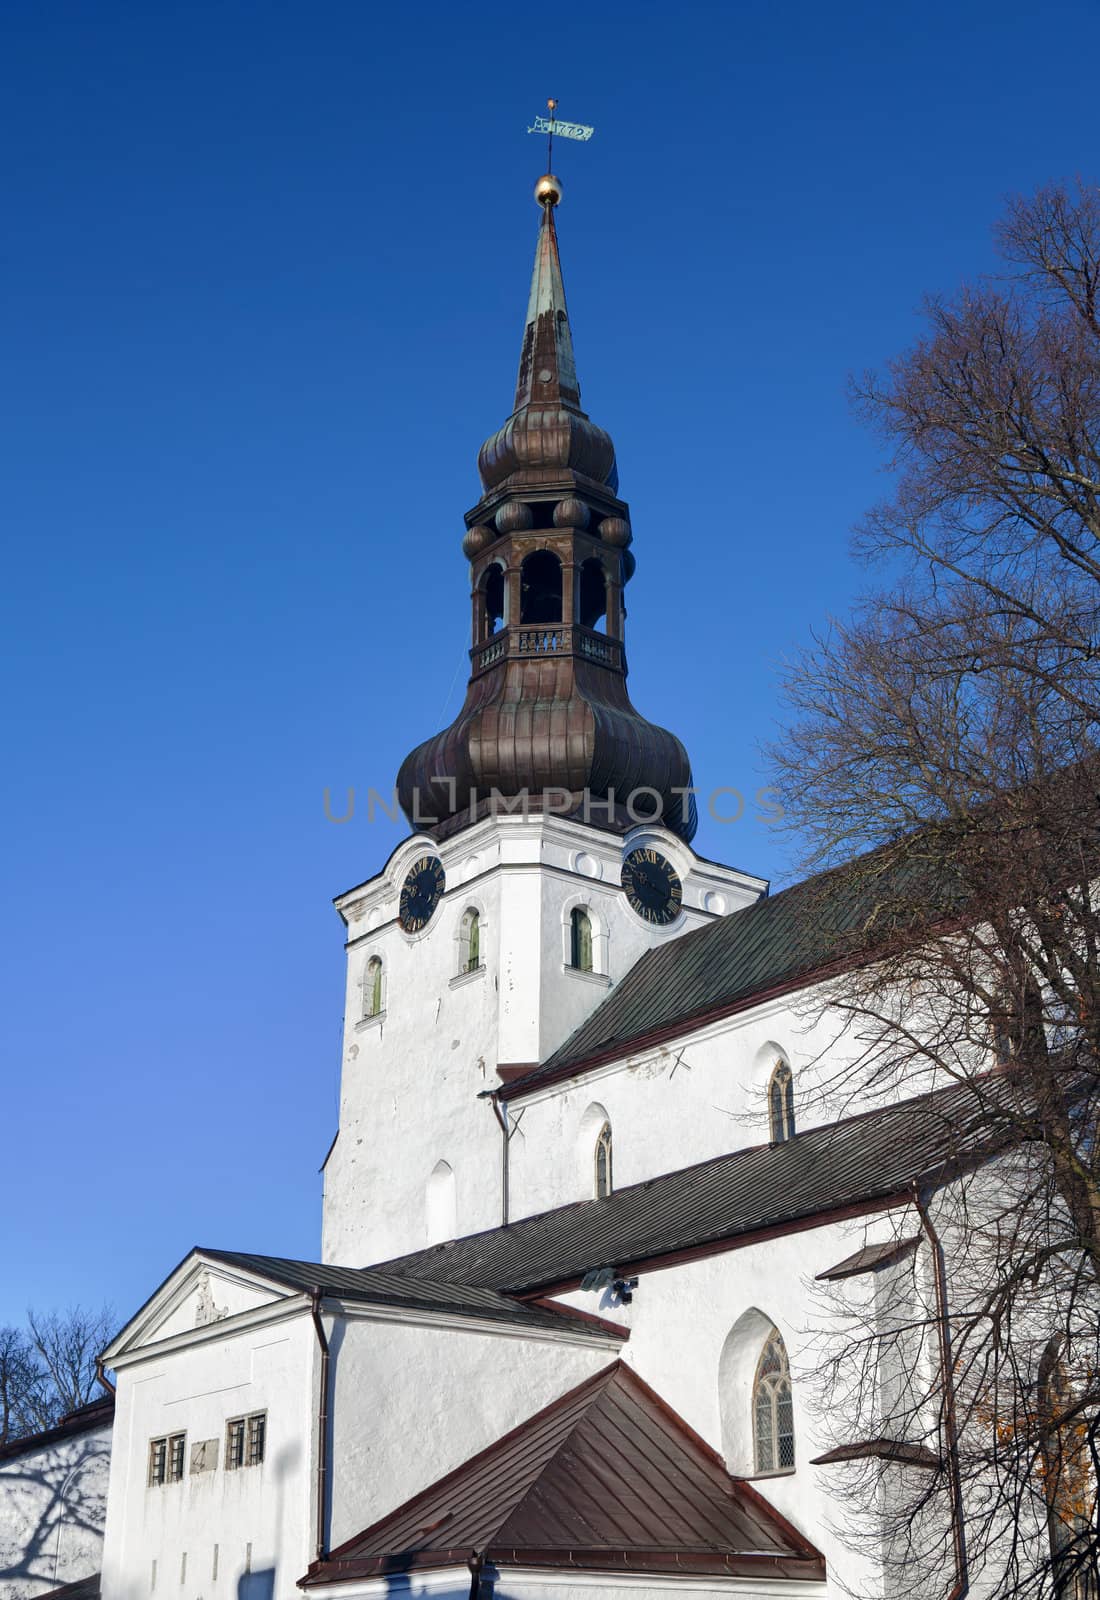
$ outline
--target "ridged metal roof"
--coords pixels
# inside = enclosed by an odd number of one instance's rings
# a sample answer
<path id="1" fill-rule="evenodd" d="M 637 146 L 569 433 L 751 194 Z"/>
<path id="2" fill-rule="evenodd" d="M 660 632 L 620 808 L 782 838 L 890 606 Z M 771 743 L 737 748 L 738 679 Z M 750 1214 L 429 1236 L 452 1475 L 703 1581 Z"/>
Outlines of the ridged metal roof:
<path id="1" fill-rule="evenodd" d="M 500 1095 L 511 1102 L 553 1080 L 574 1076 L 590 1064 L 622 1056 L 654 1035 L 684 1033 L 711 1017 L 732 1011 L 748 1000 L 805 981 L 830 964 L 848 959 L 872 940 L 881 939 L 930 911 L 937 901 L 944 912 L 950 909 L 952 891 L 941 870 L 933 892 L 931 864 L 914 856 L 897 863 L 887 851 L 874 852 L 845 867 L 817 875 L 644 953 L 596 1010 L 544 1063 L 510 1082 Z"/>
<path id="2" fill-rule="evenodd" d="M 587 1381 L 311 1567 L 303 1584 L 311 1586 L 427 1566 L 466 1565 L 473 1555 L 492 1565 L 538 1565 L 604 1570 L 655 1571 L 670 1570 L 824 1580 L 824 1559 L 759 1494 L 729 1476 L 720 1458 L 631 1370 L 618 1363 Z"/>
<path id="3" fill-rule="evenodd" d="M 423 1275 L 412 1277 L 370 1269 L 350 1268 L 233 1251 L 201 1249 L 204 1256 L 272 1280 L 301 1292 L 310 1293 L 315 1289 L 328 1296 L 382 1306 L 430 1311 L 504 1322 L 561 1334 L 583 1327 L 585 1332 L 613 1342 L 615 1336 L 597 1323 L 575 1319 L 566 1314 L 514 1301 L 491 1287 L 466 1285 L 452 1279 L 436 1282 Z"/>
<path id="4" fill-rule="evenodd" d="M 482 1285 L 516 1294 L 578 1281 L 588 1270 L 609 1264 L 624 1270 L 631 1264 L 712 1244 L 717 1246 L 772 1228 L 788 1228 L 829 1212 L 901 1196 L 914 1183 L 993 1151 L 989 1111 L 999 1090 L 989 1079 L 977 1085 L 960 1085 L 803 1132 L 787 1142 L 744 1149 L 616 1191 L 606 1198 L 575 1203 L 381 1264 L 386 1273 Z"/>

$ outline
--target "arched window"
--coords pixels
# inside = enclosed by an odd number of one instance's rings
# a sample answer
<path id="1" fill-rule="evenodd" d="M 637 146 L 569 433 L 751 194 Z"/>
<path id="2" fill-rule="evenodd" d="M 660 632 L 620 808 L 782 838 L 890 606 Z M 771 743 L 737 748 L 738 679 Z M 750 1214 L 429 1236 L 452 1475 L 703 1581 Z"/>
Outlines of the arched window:
<path id="1" fill-rule="evenodd" d="M 794 1137 L 795 1129 L 793 1098 L 793 1080 L 790 1066 L 782 1059 L 776 1062 L 769 1084 L 768 1095 L 770 1132 L 771 1142 L 783 1142 Z"/>
<path id="2" fill-rule="evenodd" d="M 364 974 L 363 985 L 363 1017 L 368 1018 L 380 1015 L 383 1008 L 383 965 L 380 957 L 374 956 L 367 963 Z"/>
<path id="3" fill-rule="evenodd" d="M 591 917 L 585 907 L 575 907 L 571 913 L 571 938 L 570 965 L 578 971 L 589 972 L 593 971 L 593 942 Z"/>
<path id="4" fill-rule="evenodd" d="M 480 965 L 480 919 L 478 911 L 474 908 L 468 908 L 461 918 L 459 944 L 460 948 L 459 961 L 459 973 L 476 972 Z"/>
<path id="5" fill-rule="evenodd" d="M 582 562 L 578 575 L 577 619 L 582 626 L 595 630 L 606 614 L 607 604 L 607 588 L 603 565 L 597 558 L 591 557 Z"/>
<path id="6" fill-rule="evenodd" d="M 521 593 L 520 597 L 521 623 L 542 624 L 560 623 L 562 619 L 562 569 L 560 560 L 552 551 L 539 550 L 531 553 L 523 560 L 521 568 Z"/>
<path id="7" fill-rule="evenodd" d="M 505 611 L 505 574 L 499 563 L 495 562 L 487 569 L 482 581 L 483 611 L 483 633 L 486 638 L 492 636 L 503 623 Z"/>
<path id="8" fill-rule="evenodd" d="M 596 1140 L 594 1155 L 594 1194 L 597 1199 L 604 1198 L 611 1194 L 613 1185 L 612 1158 L 612 1134 L 610 1124 L 605 1122 L 600 1130 Z"/>
<path id="9" fill-rule="evenodd" d="M 457 1230 L 455 1177 L 453 1170 L 447 1161 L 441 1159 L 434 1168 L 428 1180 L 427 1197 L 427 1228 L 429 1245 L 454 1238 Z"/>
<path id="10" fill-rule="evenodd" d="M 758 1474 L 791 1470 L 795 1464 L 795 1450 L 792 1394 L 788 1359 L 782 1337 L 773 1325 L 767 1337 L 757 1365 L 752 1396 L 755 1469 Z"/>

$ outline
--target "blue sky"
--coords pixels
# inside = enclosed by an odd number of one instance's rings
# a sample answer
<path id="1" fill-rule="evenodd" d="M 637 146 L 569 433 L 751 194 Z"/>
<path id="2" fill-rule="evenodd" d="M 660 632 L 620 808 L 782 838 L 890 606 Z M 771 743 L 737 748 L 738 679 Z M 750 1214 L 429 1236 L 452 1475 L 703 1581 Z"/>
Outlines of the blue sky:
<path id="1" fill-rule="evenodd" d="M 510 406 L 538 214 L 530 195 L 543 151 L 523 130 L 548 95 L 598 131 L 590 145 L 561 148 L 560 238 L 585 406 L 613 435 L 637 539 L 628 633 L 635 704 L 684 738 L 702 787 L 766 783 L 758 746 L 776 732 L 778 662 L 868 581 L 847 556 L 850 525 L 885 486 L 877 447 L 848 411 L 845 378 L 900 352 L 918 331 L 920 297 L 991 265 L 989 230 L 1005 194 L 1082 171 L 1096 175 L 1095 75 L 1100 19 L 1095 3 L 995 3 L 471 5 L 73 3 L 6 0 L 0 81 L 5 240 L 0 260 L 4 685 L 2 1043 L 6 1080 L 0 1202 L 0 1322 L 74 1300 L 132 1310 L 194 1242 L 311 1257 L 319 1250 L 319 1166 L 335 1127 L 344 958 L 331 896 L 377 871 L 400 835 L 395 825 L 326 822 L 322 792 L 390 785 L 404 753 L 458 709 L 468 637 L 462 512 L 477 499 L 476 450 Z M 791 845 L 763 825 L 703 822 L 702 852 L 783 879 Z"/>

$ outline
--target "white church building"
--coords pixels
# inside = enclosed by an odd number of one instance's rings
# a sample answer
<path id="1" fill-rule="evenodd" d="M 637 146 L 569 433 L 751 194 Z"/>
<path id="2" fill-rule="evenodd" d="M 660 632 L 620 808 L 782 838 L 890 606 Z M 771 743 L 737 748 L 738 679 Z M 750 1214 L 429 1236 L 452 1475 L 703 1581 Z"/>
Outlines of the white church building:
<path id="1" fill-rule="evenodd" d="M 933 1248 L 914 1198 L 924 1184 L 933 1213 L 953 1119 L 941 1096 L 806 1118 L 804 1092 L 841 1032 L 804 1003 L 824 972 L 831 914 L 816 879 L 772 896 L 764 880 L 697 856 L 691 767 L 679 739 L 644 719 L 626 694 L 626 592 L 635 560 L 610 437 L 582 412 L 556 238 L 557 181 L 547 176 L 536 191 L 541 217 L 514 408 L 478 457 L 483 496 L 466 518 L 472 616 L 469 687 L 456 721 L 409 754 L 397 784 L 413 832 L 374 876 L 337 897 L 348 959 L 339 1129 L 325 1164 L 321 1248 L 312 1263 L 199 1246 L 169 1272 L 102 1355 L 117 1393 L 84 1416 L 0 1457 L 0 1600 L 276 1600 L 408 1596 L 511 1600 L 745 1596 L 747 1600 L 831 1600 L 855 1587 L 892 1594 L 871 1550 L 853 1551 L 843 1536 L 846 1474 L 858 1460 L 905 1472 L 936 1464 L 934 1450 L 887 1435 L 852 1440 L 815 1402 L 810 1304 L 815 1283 L 864 1279 L 867 1293 L 901 1269 L 931 1284 Z M 93 1444 L 81 1536 L 65 1525 L 75 1498 L 37 1492 L 48 1473 L 21 1470 L 36 1452 L 48 1466 L 77 1440 Z"/>

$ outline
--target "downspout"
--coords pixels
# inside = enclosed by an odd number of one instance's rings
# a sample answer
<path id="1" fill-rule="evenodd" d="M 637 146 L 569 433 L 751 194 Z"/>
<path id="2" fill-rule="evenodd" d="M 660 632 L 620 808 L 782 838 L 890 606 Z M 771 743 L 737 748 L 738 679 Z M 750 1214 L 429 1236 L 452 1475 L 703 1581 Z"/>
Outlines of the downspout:
<path id="1" fill-rule="evenodd" d="M 310 1311 L 320 1351 L 320 1393 L 318 1415 L 318 1450 L 316 1510 L 317 1528 L 315 1559 L 320 1562 L 325 1556 L 325 1522 L 327 1503 L 328 1460 L 329 1383 L 330 1351 L 320 1312 L 321 1293 L 319 1287 L 311 1290 Z"/>
<path id="2" fill-rule="evenodd" d="M 940 1356 L 940 1374 L 944 1398 L 943 1429 L 948 1468 L 955 1575 L 955 1583 L 945 1600 L 963 1600 L 970 1588 L 964 1522 L 964 1514 L 953 1364 L 945 1256 L 941 1240 L 936 1230 L 919 1187 L 914 1184 L 913 1193 L 914 1204 L 932 1251 Z"/>
<path id="3" fill-rule="evenodd" d="M 479 1552 L 475 1550 L 471 1554 L 467 1564 L 471 1573 L 471 1582 L 469 1594 L 469 1600 L 479 1600 L 482 1572 L 484 1565 L 485 1557 L 484 1552 Z"/>
<path id="4" fill-rule="evenodd" d="M 105 1390 L 106 1389 L 113 1397 L 116 1393 L 116 1387 L 106 1376 L 102 1357 L 95 1357 L 95 1369 L 97 1380 Z"/>
<path id="5" fill-rule="evenodd" d="M 509 1150 L 510 1138 L 508 1128 L 508 1114 L 507 1103 L 499 1101 L 495 1091 L 491 1096 L 491 1103 L 502 1132 L 501 1185 L 502 1207 L 502 1225 L 508 1225 L 509 1219 Z"/>

